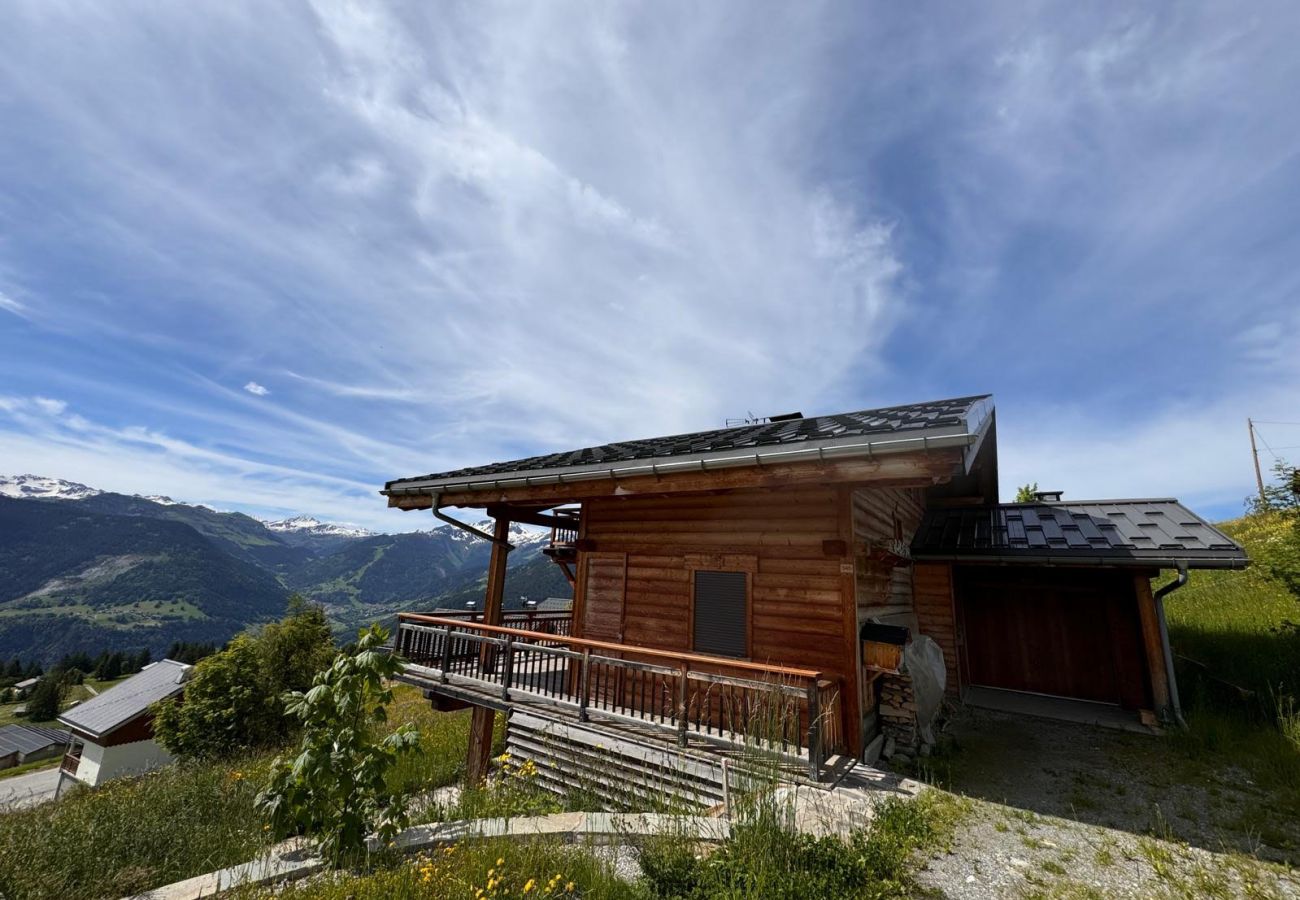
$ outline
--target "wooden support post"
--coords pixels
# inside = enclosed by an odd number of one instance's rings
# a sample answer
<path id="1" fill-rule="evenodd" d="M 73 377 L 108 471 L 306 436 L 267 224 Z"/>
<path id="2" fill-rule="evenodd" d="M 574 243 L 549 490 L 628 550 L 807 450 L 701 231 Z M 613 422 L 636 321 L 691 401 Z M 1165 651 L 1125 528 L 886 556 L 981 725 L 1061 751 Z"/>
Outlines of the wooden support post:
<path id="1" fill-rule="evenodd" d="M 1151 588 L 1150 577 L 1145 574 L 1134 575 L 1135 591 L 1140 619 L 1145 656 L 1149 673 L 1153 705 L 1158 716 L 1163 722 L 1172 720 L 1169 680 L 1160 632 L 1158 616 Z"/>
<path id="2" fill-rule="evenodd" d="M 496 519 L 493 543 L 489 565 L 484 606 L 483 623 L 498 626 L 502 623 L 502 611 L 507 555 L 510 548 L 508 541 L 510 520 L 503 516 Z M 495 713 L 491 708 L 476 706 L 472 709 L 471 729 L 467 761 L 467 780 L 470 786 L 476 786 L 485 780 L 489 770 Z M 480 660 L 485 671 L 494 648 L 484 643 L 481 650 Z"/>

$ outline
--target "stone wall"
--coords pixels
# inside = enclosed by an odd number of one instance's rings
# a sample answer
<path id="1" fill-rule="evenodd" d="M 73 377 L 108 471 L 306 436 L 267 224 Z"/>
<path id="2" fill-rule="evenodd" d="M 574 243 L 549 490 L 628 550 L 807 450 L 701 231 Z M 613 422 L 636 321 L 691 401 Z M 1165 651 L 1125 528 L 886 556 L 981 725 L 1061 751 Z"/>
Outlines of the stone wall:
<path id="1" fill-rule="evenodd" d="M 917 706 L 911 676 L 904 672 L 897 674 L 889 674 L 882 676 L 878 683 L 880 692 L 879 720 L 882 732 L 887 742 L 892 740 L 894 748 L 901 752 L 914 752 L 919 745 L 920 739 L 917 723 Z"/>

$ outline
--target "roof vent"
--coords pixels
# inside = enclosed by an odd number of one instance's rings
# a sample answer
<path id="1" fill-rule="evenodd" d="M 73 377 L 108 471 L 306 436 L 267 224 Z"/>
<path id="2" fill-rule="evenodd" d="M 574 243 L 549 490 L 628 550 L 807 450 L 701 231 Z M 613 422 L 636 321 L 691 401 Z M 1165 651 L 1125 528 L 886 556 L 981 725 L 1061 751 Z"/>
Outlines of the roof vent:
<path id="1" fill-rule="evenodd" d="M 1063 495 L 1063 491 L 1036 491 L 1034 494 L 1035 500 L 1039 502 L 1060 502 Z"/>

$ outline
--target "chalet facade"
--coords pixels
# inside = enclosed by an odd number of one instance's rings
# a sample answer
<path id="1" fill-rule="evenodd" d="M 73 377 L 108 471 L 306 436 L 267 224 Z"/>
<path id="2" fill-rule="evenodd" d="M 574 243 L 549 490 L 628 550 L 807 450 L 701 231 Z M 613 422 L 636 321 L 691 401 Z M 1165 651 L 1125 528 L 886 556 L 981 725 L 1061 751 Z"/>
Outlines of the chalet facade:
<path id="1" fill-rule="evenodd" d="M 190 665 L 166 659 L 146 666 L 143 670 L 60 715 L 59 722 L 71 730 L 72 739 L 61 765 L 59 793 L 76 781 L 94 787 L 110 779 L 152 771 L 172 761 L 172 756 L 154 739 L 152 707 L 158 702 L 181 695 L 193 669 Z"/>
<path id="2" fill-rule="evenodd" d="M 860 640 L 865 625 L 902 626 L 869 632 L 931 638 L 942 650 L 949 698 L 984 703 L 1020 697 L 1068 698 L 1100 711 L 1097 717 L 1153 724 L 1179 716 L 1160 596 L 1150 588 L 1160 570 L 1176 569 L 1181 585 L 1189 568 L 1245 566 L 1242 548 L 1173 500 L 999 504 L 995 410 L 987 395 L 837 415 L 779 417 L 763 424 L 621 443 L 388 482 L 383 492 L 392 508 L 424 510 L 465 529 L 447 507 L 485 509 L 496 521 L 489 578 L 482 616 L 401 616 L 397 649 L 408 658 L 407 676 L 447 709 L 464 703 L 476 708 L 470 775 L 485 772 L 492 709 L 503 709 L 522 722 L 548 717 L 674 735 L 678 745 L 724 746 L 751 730 L 765 689 L 785 707 L 781 731 L 770 738 L 817 779 L 836 761 L 873 760 L 885 735 L 907 746 L 918 740 L 906 649 L 901 666 Z M 551 555 L 575 585 L 572 615 L 524 626 L 501 614 L 508 526 L 513 521 L 553 527 Z"/>

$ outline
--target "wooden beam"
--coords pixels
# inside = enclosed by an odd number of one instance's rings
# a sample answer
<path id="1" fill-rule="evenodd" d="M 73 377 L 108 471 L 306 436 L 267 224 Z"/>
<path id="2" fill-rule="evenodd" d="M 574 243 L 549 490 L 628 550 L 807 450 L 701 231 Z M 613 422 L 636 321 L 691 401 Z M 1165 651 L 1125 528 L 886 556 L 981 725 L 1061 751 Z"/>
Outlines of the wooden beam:
<path id="1" fill-rule="evenodd" d="M 484 606 L 484 624 L 491 626 L 500 626 L 502 622 L 502 606 L 505 582 L 510 520 L 503 516 L 495 520 L 494 538 L 489 564 Z M 481 706 L 474 706 L 471 715 L 471 726 L 467 762 L 467 782 L 472 787 L 479 785 L 485 780 L 489 772 L 495 715 L 495 710 Z M 494 648 L 484 645 L 481 651 L 481 658 L 485 666 L 489 664 Z"/>
<path id="2" fill-rule="evenodd" d="M 962 454 L 959 449 L 950 448 L 923 452 L 891 454 L 874 458 L 826 462 L 809 462 L 727 468 L 714 471 L 585 480 L 566 484 L 551 484 L 441 493 L 440 501 L 443 506 L 485 506 L 522 502 L 567 502 L 596 498 L 777 487 L 799 484 L 843 484 L 924 486 L 949 480 L 961 468 Z M 429 509 L 432 503 L 432 494 L 390 495 L 388 506 L 401 509 Z"/>
<path id="3" fill-rule="evenodd" d="M 542 510 L 550 507 L 534 507 L 528 508 L 511 505 L 492 505 L 487 508 L 488 515 L 494 518 L 504 516 L 512 522 L 516 522 L 549 528 L 553 527 L 572 528 L 577 524 L 575 520 L 544 514 Z"/>
<path id="4" fill-rule="evenodd" d="M 1142 573 L 1134 576 L 1135 591 L 1141 625 L 1143 643 L 1150 680 L 1153 704 L 1158 715 L 1163 721 L 1169 721 L 1171 716 L 1171 705 L 1168 674 L 1166 669 L 1157 613 L 1148 574 Z"/>

